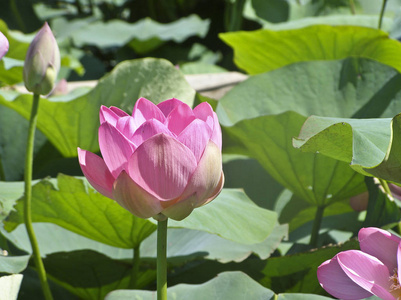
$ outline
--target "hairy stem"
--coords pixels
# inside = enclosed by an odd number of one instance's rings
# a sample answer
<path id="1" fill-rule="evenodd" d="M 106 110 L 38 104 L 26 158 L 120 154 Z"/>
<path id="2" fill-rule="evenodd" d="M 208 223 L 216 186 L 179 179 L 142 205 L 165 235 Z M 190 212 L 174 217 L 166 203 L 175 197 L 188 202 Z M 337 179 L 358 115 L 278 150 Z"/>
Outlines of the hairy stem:
<path id="1" fill-rule="evenodd" d="M 356 13 L 354 0 L 349 0 L 349 4 L 352 16 L 353 15 L 357 14 Z"/>
<path id="2" fill-rule="evenodd" d="M 167 242 L 167 223 L 168 219 L 162 221 L 158 221 L 157 232 L 157 300 L 167 300 L 167 258 L 166 254 Z"/>
<path id="3" fill-rule="evenodd" d="M 381 9 L 379 18 L 378 29 L 381 29 L 382 25 L 382 22 L 383 18 L 386 5 L 387 1 L 388 0 L 383 0 Z"/>
<path id="4" fill-rule="evenodd" d="M 48 282 L 43 262 L 41 258 L 38 243 L 32 225 L 31 211 L 32 189 L 32 179 L 33 159 L 34 141 L 37 119 L 37 114 L 40 97 L 38 94 L 34 94 L 28 132 L 28 136 L 25 163 L 25 172 L 24 176 L 25 184 L 24 218 L 26 228 L 32 249 L 32 255 L 39 277 L 41 286 L 46 300 L 51 300 L 53 299 Z"/>
<path id="5" fill-rule="evenodd" d="M 311 236 L 309 245 L 313 247 L 317 247 L 318 238 L 321 225 L 323 217 L 325 206 L 318 206 L 316 211 L 315 218 L 313 224 Z"/>
<path id="6" fill-rule="evenodd" d="M 140 249 L 139 251 L 140 245 L 138 245 L 138 246 L 134 248 L 133 259 L 133 265 L 131 271 L 131 276 L 129 286 L 132 289 L 136 288 L 137 284 L 138 274 L 139 270 L 140 258 Z"/>

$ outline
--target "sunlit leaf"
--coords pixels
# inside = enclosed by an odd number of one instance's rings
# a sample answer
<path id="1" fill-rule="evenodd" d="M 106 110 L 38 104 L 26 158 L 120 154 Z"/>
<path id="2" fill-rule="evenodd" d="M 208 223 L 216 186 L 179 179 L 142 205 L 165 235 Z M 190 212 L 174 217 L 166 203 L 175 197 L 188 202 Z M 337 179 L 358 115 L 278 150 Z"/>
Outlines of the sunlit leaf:
<path id="1" fill-rule="evenodd" d="M 66 102 L 54 102 L 50 99 L 41 98 L 38 116 L 38 128 L 65 157 L 77 157 L 77 147 L 94 152 L 99 150 L 97 135 L 99 124 L 99 110 L 101 105 L 119 107 L 131 113 L 136 100 L 140 97 L 144 97 L 156 103 L 175 97 L 192 106 L 194 100 L 195 92 L 186 81 L 181 73 L 168 61 L 160 59 L 147 58 L 123 62 L 118 65 L 110 74 L 105 76 L 92 91 L 87 94 Z M 0 103 L 15 110 L 23 116 L 28 119 L 30 114 L 32 100 L 32 96 L 27 94 L 21 95 L 0 90 Z"/>
<path id="2" fill-rule="evenodd" d="M 396 40 L 389 38 L 385 32 L 375 29 L 365 27 L 347 26 L 316 25 L 299 29 L 275 31 L 265 29 L 248 32 L 244 31 L 220 34 L 220 38 L 234 49 L 234 60 L 238 67 L 250 74 L 258 74 L 279 68 L 289 64 L 305 61 L 320 60 L 330 60 L 343 59 L 350 56 L 354 57 L 369 58 L 393 67 L 398 70 L 401 70 L 401 64 L 397 57 L 401 50 L 401 44 Z"/>

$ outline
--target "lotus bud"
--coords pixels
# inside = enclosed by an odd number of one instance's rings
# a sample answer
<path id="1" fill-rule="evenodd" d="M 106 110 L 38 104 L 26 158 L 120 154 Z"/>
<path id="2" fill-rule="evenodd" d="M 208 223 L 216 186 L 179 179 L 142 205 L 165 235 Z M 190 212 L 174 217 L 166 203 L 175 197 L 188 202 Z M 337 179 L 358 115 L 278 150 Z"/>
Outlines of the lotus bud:
<path id="1" fill-rule="evenodd" d="M 58 46 L 50 28 L 47 23 L 45 23 L 33 40 L 28 49 L 24 65 L 23 74 L 25 86 L 28 90 L 36 94 L 45 95 L 49 94 L 53 90 L 60 67 L 60 54 Z"/>
<path id="2" fill-rule="evenodd" d="M 9 48 L 9 43 L 6 37 L 0 32 L 0 59 L 6 54 Z"/>
<path id="3" fill-rule="evenodd" d="M 131 116 L 119 108 L 102 106 L 100 110 L 99 144 L 102 158 L 91 152 L 78 148 L 79 163 L 84 174 L 93 187 L 105 196 L 112 199 L 136 216 L 145 219 L 151 217 L 159 221 L 169 218 L 179 221 L 188 216 L 194 209 L 210 202 L 220 193 L 224 183 L 224 175 L 222 169 L 222 135 L 217 116 L 208 103 L 204 102 L 192 109 L 186 104 L 175 98 L 164 101 L 156 105 L 143 97 L 136 102 Z"/>

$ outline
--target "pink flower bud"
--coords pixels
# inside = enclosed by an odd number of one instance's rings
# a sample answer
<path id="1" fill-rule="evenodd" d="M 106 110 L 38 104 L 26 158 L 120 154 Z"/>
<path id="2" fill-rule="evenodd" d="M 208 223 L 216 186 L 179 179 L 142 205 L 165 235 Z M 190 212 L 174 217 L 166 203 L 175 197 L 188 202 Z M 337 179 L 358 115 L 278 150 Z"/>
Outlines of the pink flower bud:
<path id="1" fill-rule="evenodd" d="M 0 32 L 0 60 L 8 51 L 9 47 L 9 43 L 6 37 Z"/>
<path id="2" fill-rule="evenodd" d="M 368 205 L 369 195 L 367 191 L 357 195 L 350 198 L 350 205 L 352 209 L 358 212 L 360 212 L 366 210 Z"/>
<path id="3" fill-rule="evenodd" d="M 28 90 L 36 94 L 45 95 L 51 92 L 54 86 L 60 67 L 60 55 L 58 46 L 50 28 L 46 22 L 36 35 L 29 47 L 26 55 L 23 72 L 23 76 L 25 85 Z"/>
<path id="4" fill-rule="evenodd" d="M 104 195 L 115 200 L 123 207 L 140 218 L 147 218 L 152 217 L 158 220 L 162 220 L 168 217 L 177 220 L 181 220 L 188 216 L 194 208 L 201 206 L 213 200 L 221 191 L 224 181 L 221 150 L 222 142 L 221 130 L 216 114 L 208 103 L 201 103 L 192 110 L 188 105 L 174 98 L 160 103 L 156 105 L 144 98 L 140 98 L 136 103 L 131 116 L 116 107 L 101 107 L 100 112 L 99 145 L 103 158 L 92 153 L 78 148 L 79 163 L 84 174 L 95 189 Z"/>

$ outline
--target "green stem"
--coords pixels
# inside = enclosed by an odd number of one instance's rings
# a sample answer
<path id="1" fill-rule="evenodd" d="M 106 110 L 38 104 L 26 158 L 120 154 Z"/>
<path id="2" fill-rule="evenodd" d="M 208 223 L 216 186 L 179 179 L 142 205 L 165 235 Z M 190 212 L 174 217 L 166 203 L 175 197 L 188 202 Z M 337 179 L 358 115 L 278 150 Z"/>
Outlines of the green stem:
<path id="1" fill-rule="evenodd" d="M 162 221 L 158 221 L 157 232 L 157 300 L 167 300 L 167 258 L 166 254 L 167 242 L 167 223 L 168 219 Z"/>
<path id="2" fill-rule="evenodd" d="M 140 257 L 140 249 L 139 251 L 140 245 L 138 245 L 138 246 L 134 248 L 133 259 L 133 265 L 131 271 L 131 276 L 129 285 L 130 289 L 135 289 L 137 285 L 137 280 L 139 271 Z"/>
<path id="3" fill-rule="evenodd" d="M 0 154 L 0 181 L 6 181 L 6 179 L 3 166 L 2 162 L 2 158 Z"/>
<path id="4" fill-rule="evenodd" d="M 392 193 L 387 183 L 388 182 L 382 179 L 379 179 L 379 181 L 385 192 L 389 197 L 392 201 L 394 199 L 392 195 Z"/>
<path id="5" fill-rule="evenodd" d="M 383 0 L 381 9 L 380 14 L 378 26 L 378 29 L 381 29 L 382 26 L 382 22 L 383 18 L 386 5 L 387 1 L 388 0 Z"/>
<path id="6" fill-rule="evenodd" d="M 26 32 L 26 28 L 22 18 L 20 12 L 18 8 L 15 0 L 11 0 L 10 3 L 10 7 L 14 17 L 15 18 L 17 23 L 19 27 L 22 32 Z"/>
<path id="7" fill-rule="evenodd" d="M 356 13 L 354 0 L 349 0 L 349 3 L 352 16 L 353 15 L 357 14 Z"/>
<path id="8" fill-rule="evenodd" d="M 323 217 L 325 206 L 318 206 L 316 212 L 314 221 L 309 245 L 313 247 L 317 247 L 318 238 L 321 225 Z"/>
<path id="9" fill-rule="evenodd" d="M 33 155 L 34 145 L 34 139 L 36 127 L 38 106 L 39 106 L 40 95 L 34 93 L 28 132 L 28 136 L 25 163 L 25 174 L 24 178 L 25 182 L 25 190 L 24 213 L 24 221 L 31 245 L 32 249 L 32 254 L 39 277 L 42 289 L 46 300 L 52 300 L 53 298 L 48 284 L 44 267 L 40 254 L 38 243 L 33 229 L 31 216 L 32 184 Z"/>

